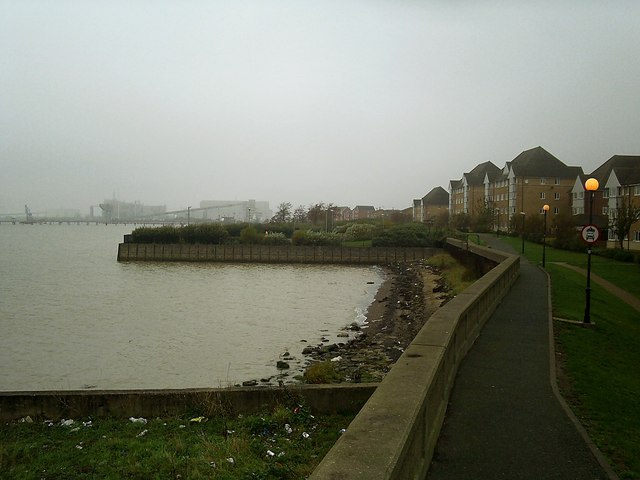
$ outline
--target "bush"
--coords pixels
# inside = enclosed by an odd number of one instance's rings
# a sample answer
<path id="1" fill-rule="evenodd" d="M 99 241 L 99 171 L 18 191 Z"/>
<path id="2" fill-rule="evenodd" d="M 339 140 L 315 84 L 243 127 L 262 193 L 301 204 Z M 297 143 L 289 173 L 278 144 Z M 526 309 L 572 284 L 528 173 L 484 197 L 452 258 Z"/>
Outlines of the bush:
<path id="1" fill-rule="evenodd" d="M 294 232 L 292 239 L 292 244 L 295 245 L 328 246 L 339 246 L 341 243 L 341 237 L 334 233 L 317 232 L 310 230 L 302 231 L 301 229 Z"/>
<path id="2" fill-rule="evenodd" d="M 378 229 L 374 225 L 368 224 L 357 223 L 349 226 L 345 229 L 344 236 L 345 241 L 358 241 L 371 240 L 375 234 Z"/>
<path id="3" fill-rule="evenodd" d="M 137 228 L 132 231 L 132 241 L 135 243 L 159 243 L 163 244 L 180 243 L 180 228 L 169 226 L 164 226 L 162 227 L 143 227 Z"/>
<path id="4" fill-rule="evenodd" d="M 256 244 L 261 242 L 261 238 L 257 231 L 253 226 L 249 225 L 242 229 L 240 233 L 240 242 L 243 244 Z"/>
<path id="5" fill-rule="evenodd" d="M 220 244 L 225 243 L 228 233 L 225 228 L 220 225 L 212 224 L 203 224 L 201 225 L 192 225 L 181 227 L 166 226 L 160 227 L 143 227 L 133 230 L 132 235 L 132 241 L 135 243 L 147 243 L 170 244 L 183 243 Z"/>
<path id="6" fill-rule="evenodd" d="M 287 245 L 291 244 L 291 240 L 286 237 L 284 233 L 278 232 L 270 232 L 263 238 L 262 243 L 266 245 Z"/>
<path id="7" fill-rule="evenodd" d="M 615 249 L 614 252 L 615 252 L 613 258 L 618 261 L 625 262 L 633 262 L 634 260 L 634 254 L 627 250 L 617 249 Z"/>
<path id="8" fill-rule="evenodd" d="M 442 245 L 442 241 L 444 237 L 444 233 L 439 230 L 431 230 L 425 225 L 421 223 L 409 223 L 407 224 L 397 225 L 385 230 L 378 236 L 372 239 L 372 246 L 377 247 L 426 247 Z"/>
<path id="9" fill-rule="evenodd" d="M 304 372 L 304 379 L 306 383 L 315 384 L 338 383 L 342 381 L 343 379 L 339 372 L 338 372 L 334 363 L 330 361 L 324 361 L 310 365 Z"/>
<path id="10" fill-rule="evenodd" d="M 291 238 L 294 230 L 292 223 L 269 223 L 266 228 L 270 237 L 274 233 L 282 233 L 286 238 Z"/>
<path id="11" fill-rule="evenodd" d="M 197 243 L 202 244 L 222 244 L 228 236 L 228 233 L 225 228 L 220 225 L 214 224 L 201 224 L 199 225 L 191 225 L 183 227 L 179 229 L 181 236 L 181 243 L 186 243 L 193 244 Z"/>

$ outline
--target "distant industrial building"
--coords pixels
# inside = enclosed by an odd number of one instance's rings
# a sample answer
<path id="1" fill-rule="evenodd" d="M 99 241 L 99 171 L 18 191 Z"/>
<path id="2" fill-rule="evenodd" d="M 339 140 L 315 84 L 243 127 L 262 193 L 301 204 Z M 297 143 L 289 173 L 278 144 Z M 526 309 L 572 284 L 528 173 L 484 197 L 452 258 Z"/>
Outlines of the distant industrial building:
<path id="1" fill-rule="evenodd" d="M 263 201 L 249 200 L 245 201 L 204 200 L 200 202 L 200 208 L 205 209 L 198 213 L 198 217 L 206 220 L 218 222 L 253 222 L 260 223 L 268 221 L 273 215 L 269 207 L 269 201 Z"/>
<path id="2" fill-rule="evenodd" d="M 99 205 L 102 210 L 102 219 L 105 221 L 117 221 L 138 219 L 146 217 L 150 218 L 156 215 L 161 216 L 166 213 L 166 205 L 158 206 L 147 206 L 137 201 L 132 203 L 121 201 L 114 199 L 108 199 Z"/>

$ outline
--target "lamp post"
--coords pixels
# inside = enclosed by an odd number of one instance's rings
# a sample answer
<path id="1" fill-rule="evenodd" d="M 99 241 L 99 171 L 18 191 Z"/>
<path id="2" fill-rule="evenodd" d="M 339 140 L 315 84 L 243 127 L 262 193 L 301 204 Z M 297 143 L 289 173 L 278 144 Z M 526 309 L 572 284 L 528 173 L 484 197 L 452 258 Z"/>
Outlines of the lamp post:
<path id="1" fill-rule="evenodd" d="M 188 215 L 187 220 L 187 226 L 189 226 L 190 222 L 190 212 L 191 206 L 188 206 L 187 211 Z"/>
<path id="2" fill-rule="evenodd" d="M 522 242 L 521 253 L 524 254 L 525 250 L 525 242 L 524 238 L 525 234 L 525 212 L 523 211 L 521 211 L 522 219 Z"/>
<path id="3" fill-rule="evenodd" d="M 543 207 L 544 215 L 544 221 L 543 242 L 543 247 L 542 264 L 543 268 L 545 268 L 546 256 L 546 241 L 547 219 L 547 213 L 550 209 L 549 205 L 545 204 Z"/>
<path id="4" fill-rule="evenodd" d="M 587 277 L 587 281 L 585 293 L 586 300 L 583 324 L 587 325 L 591 323 L 590 318 L 590 303 L 591 289 L 590 284 L 591 262 L 591 255 L 592 251 L 591 247 L 591 243 L 588 243 L 587 254 L 588 254 Z M 593 221 L 593 207 L 594 193 L 599 187 L 599 183 L 597 179 L 593 178 L 588 178 L 585 183 L 585 188 L 589 193 L 589 225 L 592 225 Z"/>

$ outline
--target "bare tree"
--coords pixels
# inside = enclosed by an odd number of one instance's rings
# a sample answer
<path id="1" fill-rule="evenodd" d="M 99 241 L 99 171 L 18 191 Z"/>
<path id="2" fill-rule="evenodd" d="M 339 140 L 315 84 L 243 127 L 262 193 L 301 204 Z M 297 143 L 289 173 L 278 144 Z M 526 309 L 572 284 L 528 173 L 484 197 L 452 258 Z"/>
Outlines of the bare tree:
<path id="1" fill-rule="evenodd" d="M 307 220 L 307 209 L 303 205 L 299 205 L 294 211 L 293 214 L 293 218 L 294 222 L 299 223 L 305 223 Z"/>
<path id="2" fill-rule="evenodd" d="M 314 225 L 320 224 L 325 222 L 325 213 L 326 207 L 324 202 L 320 202 L 310 206 L 307 213 L 308 220 Z"/>
<path id="3" fill-rule="evenodd" d="M 610 219 L 609 228 L 616 237 L 622 250 L 624 247 L 624 239 L 630 234 L 631 226 L 635 223 L 640 220 L 640 207 L 630 204 L 631 203 L 625 205 L 623 201 L 623 204 L 618 206 L 613 213 L 613 215 Z"/>
<path id="4" fill-rule="evenodd" d="M 278 205 L 276 213 L 273 218 L 275 222 L 280 222 L 284 223 L 291 220 L 292 213 L 292 204 L 289 202 L 283 202 Z"/>

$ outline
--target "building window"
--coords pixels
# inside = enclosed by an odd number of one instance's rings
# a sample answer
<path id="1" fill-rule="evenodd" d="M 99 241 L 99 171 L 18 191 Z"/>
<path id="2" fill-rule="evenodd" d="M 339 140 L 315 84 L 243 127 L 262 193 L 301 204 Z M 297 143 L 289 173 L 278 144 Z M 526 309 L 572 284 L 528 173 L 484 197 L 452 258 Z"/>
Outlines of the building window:
<path id="1" fill-rule="evenodd" d="M 636 185 L 634 188 L 634 195 L 636 196 L 640 196 L 640 185 Z"/>
<path id="2" fill-rule="evenodd" d="M 560 198 L 560 193 L 554 193 L 554 198 L 555 200 L 559 200 Z"/>
<path id="3" fill-rule="evenodd" d="M 540 179 L 540 183 L 541 185 L 545 185 L 547 183 L 547 179 L 545 177 L 541 177 Z"/>
<path id="4" fill-rule="evenodd" d="M 605 188 L 603 191 L 603 198 L 609 198 L 609 188 Z"/>
<path id="5" fill-rule="evenodd" d="M 560 180 L 559 178 L 555 178 L 554 183 L 556 185 L 560 185 Z"/>
<path id="6" fill-rule="evenodd" d="M 559 213 L 559 209 L 558 207 L 554 207 L 554 214 L 558 214 Z"/>
<path id="7" fill-rule="evenodd" d="M 582 192 L 578 192 L 578 199 L 583 199 L 584 197 L 584 192 L 580 191 Z"/>
<path id="8" fill-rule="evenodd" d="M 605 206 L 604 208 L 603 206 L 602 213 L 604 215 L 608 215 L 609 209 L 609 208 Z"/>
<path id="9" fill-rule="evenodd" d="M 545 199 L 546 197 L 546 193 L 544 192 L 540 192 L 540 199 Z"/>
<path id="10" fill-rule="evenodd" d="M 640 240 L 640 231 L 635 231 L 634 234 L 634 240 L 635 242 L 639 242 Z"/>

